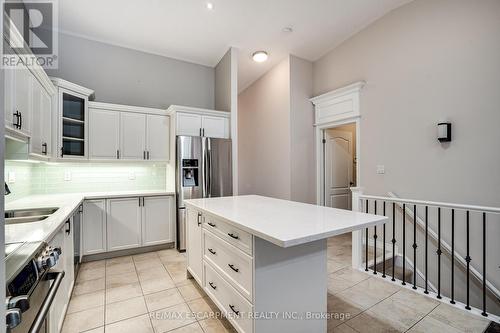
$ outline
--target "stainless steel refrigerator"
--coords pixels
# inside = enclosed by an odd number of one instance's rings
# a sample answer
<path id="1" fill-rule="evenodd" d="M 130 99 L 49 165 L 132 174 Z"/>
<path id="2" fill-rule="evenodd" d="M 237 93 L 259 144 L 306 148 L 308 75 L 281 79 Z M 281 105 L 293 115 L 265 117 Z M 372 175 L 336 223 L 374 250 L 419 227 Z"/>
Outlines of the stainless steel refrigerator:
<path id="1" fill-rule="evenodd" d="M 177 208 L 177 247 L 180 252 L 186 250 L 186 212 L 184 200 L 198 198 L 219 197 L 232 195 L 232 173 L 231 140 L 227 139 L 187 136 L 177 136 L 176 141 L 176 186 Z"/>

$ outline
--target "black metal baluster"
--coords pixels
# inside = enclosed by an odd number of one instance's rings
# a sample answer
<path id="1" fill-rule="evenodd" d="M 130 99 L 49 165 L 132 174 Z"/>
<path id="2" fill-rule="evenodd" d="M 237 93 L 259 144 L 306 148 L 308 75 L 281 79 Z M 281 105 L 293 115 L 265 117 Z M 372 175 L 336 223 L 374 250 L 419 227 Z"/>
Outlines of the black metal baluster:
<path id="1" fill-rule="evenodd" d="M 373 274 L 377 275 L 377 262 L 376 258 L 377 240 L 377 226 L 374 226 L 374 237 L 373 235 L 374 241 L 374 267 Z M 377 215 L 377 202 L 378 201 L 374 200 L 374 214 Z"/>
<path id="2" fill-rule="evenodd" d="M 385 255 L 386 249 L 386 225 L 384 222 L 383 227 L 383 273 L 382 277 L 384 278 L 386 277 L 385 272 L 386 274 L 386 265 L 385 261 L 386 261 Z M 386 216 L 386 203 L 384 200 L 383 205 L 383 215 Z"/>
<path id="3" fill-rule="evenodd" d="M 470 263 L 471 259 L 469 251 L 469 225 L 470 215 L 469 211 L 466 211 L 466 252 L 467 252 L 465 260 L 466 260 L 467 268 L 467 282 L 466 280 L 467 285 L 466 296 L 467 302 L 465 307 L 467 310 L 471 310 L 470 303 L 470 283 L 469 279 L 470 275 Z"/>
<path id="4" fill-rule="evenodd" d="M 395 281 L 395 258 L 396 260 L 395 251 L 395 245 L 396 241 L 395 236 L 395 225 L 396 227 L 395 220 L 395 202 L 393 202 L 392 207 L 392 241 L 391 239 L 392 245 L 392 276 L 391 280 L 394 281 Z"/>
<path id="5" fill-rule="evenodd" d="M 368 228 L 366 228 L 365 233 L 365 271 L 368 271 Z M 368 204 L 368 199 L 366 199 L 366 206 L 365 213 L 368 213 L 368 208 L 369 202 Z"/>
<path id="6" fill-rule="evenodd" d="M 414 218 L 413 225 L 413 245 L 412 245 L 414 253 L 413 254 L 413 259 L 414 263 L 413 264 L 413 286 L 412 288 L 416 290 L 417 289 L 416 284 L 416 272 L 417 268 L 416 253 L 417 249 L 416 236 L 417 213 L 416 212 L 416 205 L 414 205 L 413 214 L 413 220 Z"/>
<path id="7" fill-rule="evenodd" d="M 441 252 L 442 254 L 441 247 L 441 209 L 442 208 L 438 207 L 438 249 L 436 253 L 437 253 L 438 257 L 438 293 L 437 298 L 439 299 L 443 298 L 441 296 Z"/>
<path id="8" fill-rule="evenodd" d="M 487 213 L 483 212 L 483 282 L 483 311 L 481 314 L 485 317 L 489 315 L 486 312 L 486 214 Z"/>
<path id="9" fill-rule="evenodd" d="M 451 304 L 455 304 L 454 295 L 454 260 L 455 262 L 454 255 L 454 238 L 455 218 L 455 213 L 454 209 L 452 209 L 451 214 L 451 298 L 450 302 Z"/>
<path id="10" fill-rule="evenodd" d="M 403 275 L 402 280 L 403 278 L 402 285 L 406 285 L 405 278 L 406 272 L 406 268 L 405 243 L 406 237 L 405 232 L 406 212 L 406 205 L 407 204 L 403 203 L 403 213 L 402 211 L 403 217 L 403 223 L 402 228 L 403 236 L 402 234 L 403 252 Z"/>
<path id="11" fill-rule="evenodd" d="M 425 289 L 424 293 L 426 294 L 430 293 L 428 291 L 428 206 L 426 206 L 425 209 Z"/>

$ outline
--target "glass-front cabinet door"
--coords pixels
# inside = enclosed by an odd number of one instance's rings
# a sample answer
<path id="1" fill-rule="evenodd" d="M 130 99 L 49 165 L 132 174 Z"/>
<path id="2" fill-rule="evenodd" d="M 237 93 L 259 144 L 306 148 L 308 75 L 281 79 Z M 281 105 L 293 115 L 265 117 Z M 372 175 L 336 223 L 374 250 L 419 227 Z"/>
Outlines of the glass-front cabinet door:
<path id="1" fill-rule="evenodd" d="M 85 158 L 87 149 L 86 145 L 87 141 L 87 103 L 88 99 L 83 96 L 79 96 L 70 92 L 63 90 L 60 94 L 61 110 L 60 108 L 61 116 L 61 137 L 60 158 Z"/>

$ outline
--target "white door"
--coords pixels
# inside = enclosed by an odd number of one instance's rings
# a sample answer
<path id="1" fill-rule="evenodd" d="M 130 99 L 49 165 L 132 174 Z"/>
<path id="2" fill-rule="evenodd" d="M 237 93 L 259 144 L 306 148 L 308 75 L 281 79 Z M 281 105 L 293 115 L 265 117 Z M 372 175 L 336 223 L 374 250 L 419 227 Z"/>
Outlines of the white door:
<path id="1" fill-rule="evenodd" d="M 147 115 L 147 129 L 146 133 L 147 159 L 152 160 L 167 161 L 169 160 L 170 144 L 170 117 L 161 115 Z"/>
<path id="2" fill-rule="evenodd" d="M 31 137 L 29 141 L 30 147 L 30 153 L 35 154 L 42 155 L 42 117 L 44 117 L 42 109 L 42 92 L 44 89 L 41 85 L 36 79 L 32 79 L 31 82 L 32 87 L 31 110 L 32 118 Z"/>
<path id="3" fill-rule="evenodd" d="M 187 228 L 187 240 L 186 249 L 188 260 L 188 266 L 193 276 L 198 282 L 202 283 L 202 220 L 201 222 L 202 217 L 197 211 L 187 208 L 187 222 L 186 220 Z"/>
<path id="4" fill-rule="evenodd" d="M 31 103 L 31 72 L 23 64 L 19 63 L 19 64 L 15 71 L 15 101 L 16 111 L 19 111 L 20 115 L 20 131 L 28 135 L 30 134 L 31 108 L 30 109 Z"/>
<path id="5" fill-rule="evenodd" d="M 88 255 L 106 252 L 106 207 L 104 198 L 97 200 L 88 200 L 84 201 L 83 206 L 82 236 L 82 243 L 83 255 Z"/>
<path id="6" fill-rule="evenodd" d="M 142 160 L 146 158 L 145 152 L 146 150 L 145 146 L 146 146 L 145 140 L 146 134 L 146 115 L 144 114 L 127 112 L 120 112 L 120 159 L 135 160 Z"/>
<path id="7" fill-rule="evenodd" d="M 89 139 L 90 159 L 117 159 L 119 156 L 119 151 L 120 147 L 119 143 L 120 113 L 115 111 L 96 109 L 89 109 Z"/>
<path id="8" fill-rule="evenodd" d="M 174 226 L 172 217 L 173 207 L 173 197 L 169 196 L 160 196 L 158 197 L 145 197 L 143 201 L 142 230 L 142 245 L 146 246 L 172 242 L 174 241 Z"/>
<path id="9" fill-rule="evenodd" d="M 107 200 L 107 250 L 111 251 L 139 247 L 141 243 L 141 210 L 139 198 L 127 198 L 111 199 Z"/>
<path id="10" fill-rule="evenodd" d="M 42 154 L 46 156 L 50 156 L 51 152 L 52 140 L 52 98 L 50 94 L 44 89 L 42 89 L 41 94 L 41 127 L 42 125 L 41 134 Z"/>
<path id="11" fill-rule="evenodd" d="M 229 138 L 229 119 L 221 117 L 203 116 L 202 119 L 203 136 L 215 138 Z"/>
<path id="12" fill-rule="evenodd" d="M 177 116 L 177 135 L 196 136 L 201 136 L 202 122 L 202 118 L 200 115 L 194 114 L 181 113 L 177 113 L 176 118 Z"/>
<path id="13" fill-rule="evenodd" d="M 325 206 L 351 210 L 351 198 L 350 187 L 353 182 L 353 140 L 351 132 L 331 129 L 325 131 L 325 185 Z"/>
<path id="14" fill-rule="evenodd" d="M 13 129 L 13 126 L 16 122 L 16 118 L 13 114 L 16 112 L 15 99 L 15 69 L 10 68 L 6 68 L 4 71 L 4 100 L 5 126 Z"/>
<path id="15" fill-rule="evenodd" d="M 64 232 L 64 252 L 61 253 L 64 258 L 64 265 L 66 285 L 66 289 L 65 308 L 68 304 L 70 299 L 74 284 L 74 251 L 73 232 L 74 234 L 73 225 L 73 217 L 67 220 L 63 228 Z"/>

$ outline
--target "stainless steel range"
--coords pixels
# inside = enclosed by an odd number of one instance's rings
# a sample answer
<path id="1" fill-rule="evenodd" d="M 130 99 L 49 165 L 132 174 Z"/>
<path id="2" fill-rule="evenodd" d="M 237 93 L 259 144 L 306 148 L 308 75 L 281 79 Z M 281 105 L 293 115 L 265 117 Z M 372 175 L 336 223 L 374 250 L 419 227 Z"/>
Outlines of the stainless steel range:
<path id="1" fill-rule="evenodd" d="M 64 272 L 57 272 L 49 270 L 57 263 L 61 254 L 61 248 L 51 248 L 44 242 L 22 242 L 6 244 L 5 252 L 6 288 L 6 322 L 7 332 L 14 333 L 44 333 L 48 331 L 46 319 L 49 309 L 64 276 Z"/>

